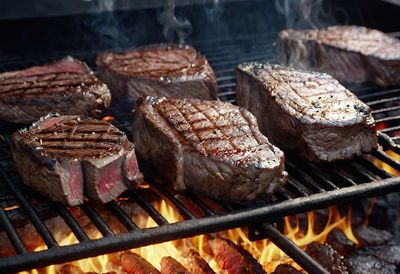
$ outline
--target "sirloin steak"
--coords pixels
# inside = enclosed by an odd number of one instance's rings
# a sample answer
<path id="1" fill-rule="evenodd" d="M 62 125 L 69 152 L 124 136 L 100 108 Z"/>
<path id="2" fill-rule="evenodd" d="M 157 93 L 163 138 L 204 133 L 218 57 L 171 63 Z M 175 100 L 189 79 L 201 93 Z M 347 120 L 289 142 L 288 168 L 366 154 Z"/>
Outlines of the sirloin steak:
<path id="1" fill-rule="evenodd" d="M 259 132 L 255 117 L 248 111 L 228 103 L 217 101 L 205 101 L 194 99 L 172 99 L 152 97 L 141 97 L 137 103 L 137 108 L 134 114 L 133 125 L 133 138 L 138 155 L 153 166 L 154 170 L 158 171 L 157 177 L 170 184 L 177 190 L 184 190 L 188 188 L 212 197 L 238 202 L 253 202 L 264 198 L 279 190 L 286 180 L 287 174 L 284 170 L 284 155 L 282 151 L 269 143 L 268 139 Z"/>
<path id="2" fill-rule="evenodd" d="M 257 118 L 261 130 L 273 144 L 287 151 L 296 153 L 312 161 L 324 161 L 331 162 L 337 160 L 349 159 L 362 153 L 369 152 L 377 147 L 377 134 L 373 118 L 369 107 L 360 100 L 337 81 L 327 74 L 293 69 L 276 65 L 257 63 L 246 63 L 238 66 L 236 70 L 237 76 L 237 100 L 239 105 L 251 111 Z"/>
<path id="3" fill-rule="evenodd" d="M 97 78 L 85 63 L 71 57 L 67 57 L 54 63 L 11 72 L 0 73 L 0 120 L 21 123 L 30 123 L 49 113 L 57 112 L 63 115 L 84 115 L 95 116 L 110 105 L 111 99 L 111 94 L 107 86 Z"/>
<path id="4" fill-rule="evenodd" d="M 381 86 L 400 85 L 400 41 L 377 30 L 356 26 L 335 26 L 324 29 L 317 29 L 295 30 L 291 29 L 285 30 L 279 33 L 279 43 L 281 46 L 281 63 L 298 68 L 307 68 L 329 73 L 335 78 L 342 82 L 359 83 L 368 81 L 372 81 Z"/>
<path id="5" fill-rule="evenodd" d="M 142 176 L 138 169 L 138 165 L 133 144 L 129 142 L 125 134 L 112 125 L 104 121 L 76 116 L 53 116 L 45 118 L 34 124 L 28 129 L 21 130 L 13 134 L 12 143 L 12 152 L 15 163 L 24 183 L 52 200 L 59 201 L 67 205 L 74 206 L 84 203 L 84 192 L 86 197 L 104 203 L 111 201 L 122 193 L 133 182 L 142 181 Z"/>
<path id="6" fill-rule="evenodd" d="M 133 50 L 117 53 L 105 53 L 98 55 L 97 62 L 101 78 L 109 85 L 113 93 L 120 97 L 127 98 L 131 101 L 136 101 L 141 95 L 160 96 L 164 96 L 170 98 L 187 98 L 210 99 L 217 99 L 217 86 L 215 76 L 205 57 L 199 54 L 193 47 L 171 44 L 158 44 L 138 48 Z"/>

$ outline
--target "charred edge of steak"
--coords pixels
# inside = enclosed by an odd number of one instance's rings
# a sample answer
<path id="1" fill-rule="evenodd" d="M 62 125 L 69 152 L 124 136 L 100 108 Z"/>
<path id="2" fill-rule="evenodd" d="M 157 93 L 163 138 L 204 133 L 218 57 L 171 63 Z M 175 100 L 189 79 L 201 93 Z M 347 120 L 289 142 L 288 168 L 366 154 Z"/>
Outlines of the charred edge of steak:
<path id="1" fill-rule="evenodd" d="M 215 274 L 215 273 L 206 261 L 202 258 L 198 252 L 194 250 L 190 250 L 189 254 L 190 264 L 190 270 L 192 273 L 201 274 Z"/>
<path id="2" fill-rule="evenodd" d="M 40 120 L 29 128 L 13 134 L 12 151 L 18 170 L 23 179 L 24 183 L 53 200 L 59 201 L 72 206 L 83 203 L 83 188 L 87 196 L 92 199 L 104 203 L 109 202 L 121 194 L 127 187 L 131 187 L 132 180 L 141 180 L 142 176 L 139 172 L 134 152 L 133 144 L 129 142 L 125 134 L 112 125 L 106 122 L 78 116 L 57 116 Z"/>
<path id="3" fill-rule="evenodd" d="M 304 273 L 298 270 L 292 266 L 287 264 L 281 264 L 279 265 L 278 265 L 272 274 L 301 274 Z"/>
<path id="4" fill-rule="evenodd" d="M 137 48 L 131 51 L 100 54 L 97 58 L 96 62 L 99 68 L 100 77 L 109 85 L 111 89 L 117 96 L 127 98 L 128 100 L 135 101 L 141 96 L 147 95 L 158 96 L 164 96 L 172 98 L 186 98 L 217 99 L 218 88 L 216 78 L 213 71 L 205 57 L 199 54 L 193 47 L 170 44 L 156 44 Z"/>
<path id="5" fill-rule="evenodd" d="M 122 255 L 122 261 L 121 259 L 122 266 L 122 270 L 126 272 L 128 274 L 160 274 L 160 272 L 153 266 L 150 263 L 140 256 L 136 254 L 131 252 L 127 252 Z"/>
<path id="6" fill-rule="evenodd" d="M 111 93 L 107 86 L 97 78 L 85 63 L 71 57 L 67 57 L 54 63 L 18 71 L 2 73 L 0 75 L 0 109 L 5 110 L 0 112 L 0 119 L 11 122 L 26 123 L 32 122 L 51 112 L 56 112 L 66 115 L 87 115 L 96 117 L 106 108 L 111 104 Z"/>
<path id="7" fill-rule="evenodd" d="M 192 274 L 186 268 L 181 265 L 178 261 L 173 258 L 168 256 L 169 257 L 163 257 L 160 263 L 161 267 L 161 274 Z"/>
<path id="8" fill-rule="evenodd" d="M 221 238 L 216 238 L 214 242 L 215 246 L 216 261 L 221 269 L 226 270 L 230 274 L 248 274 L 252 273 L 257 274 L 266 274 L 261 264 L 245 249 L 238 246 L 231 241 L 227 239 Z"/>

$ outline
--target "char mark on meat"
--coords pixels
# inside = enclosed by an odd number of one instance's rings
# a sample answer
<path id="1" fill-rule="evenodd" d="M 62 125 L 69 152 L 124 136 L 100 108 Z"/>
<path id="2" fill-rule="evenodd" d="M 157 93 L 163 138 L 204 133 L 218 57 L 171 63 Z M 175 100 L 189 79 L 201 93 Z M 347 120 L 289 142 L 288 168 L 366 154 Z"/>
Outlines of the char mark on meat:
<path id="1" fill-rule="evenodd" d="M 377 147 L 377 134 L 370 108 L 337 81 L 327 74 L 293 69 L 276 65 L 257 63 L 247 63 L 237 66 L 237 100 L 239 105 L 251 111 L 257 118 L 262 133 L 266 135 L 271 142 L 285 151 L 294 153 L 314 162 L 322 161 L 331 162 L 337 160 L 350 159 L 358 155 L 369 152 Z"/>
<path id="2" fill-rule="evenodd" d="M 286 179 L 287 174 L 284 170 L 284 155 L 278 148 L 270 144 L 267 138 L 259 132 L 255 118 L 250 112 L 228 103 L 213 101 L 204 101 L 193 99 L 173 99 L 150 97 L 144 97 L 138 100 L 133 121 L 133 138 L 138 155 L 153 166 L 154 170 L 158 171 L 156 177 L 162 181 L 170 184 L 177 190 L 184 190 L 188 188 L 212 197 L 238 202 L 254 202 L 265 198 L 281 188 Z"/>

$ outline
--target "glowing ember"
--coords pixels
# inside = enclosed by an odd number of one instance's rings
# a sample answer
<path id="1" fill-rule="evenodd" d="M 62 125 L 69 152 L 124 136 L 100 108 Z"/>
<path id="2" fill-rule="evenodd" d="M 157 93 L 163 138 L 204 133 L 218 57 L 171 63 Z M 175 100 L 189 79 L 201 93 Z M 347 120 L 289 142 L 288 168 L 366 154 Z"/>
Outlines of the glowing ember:
<path id="1" fill-rule="evenodd" d="M 111 121 L 115 119 L 115 117 L 111 116 L 106 116 L 101 119 L 104 121 Z"/>
<path id="2" fill-rule="evenodd" d="M 233 229 L 210 235 L 202 235 L 186 239 L 182 239 L 130 250 L 140 255 L 158 269 L 160 269 L 160 260 L 165 256 L 170 256 L 176 259 L 183 265 L 187 265 L 188 261 L 187 257 L 190 249 L 197 250 L 200 254 L 210 265 L 217 273 L 221 273 L 214 258 L 215 257 L 212 251 L 213 241 L 217 236 L 227 238 L 238 244 L 250 252 L 264 267 L 268 273 L 274 270 L 276 266 L 282 263 L 290 264 L 299 269 L 301 268 L 288 257 L 276 246 L 268 239 L 251 242 L 243 229 Z M 351 223 L 351 209 L 349 208 L 346 217 L 343 217 L 336 208 L 331 207 L 322 230 L 316 227 L 316 214 L 312 212 L 306 215 L 306 225 L 300 221 L 300 216 L 286 217 L 284 220 L 284 234 L 295 243 L 302 248 L 304 248 L 313 241 L 324 243 L 328 236 L 329 232 L 336 228 L 340 229 L 352 242 L 359 243 L 352 232 Z M 121 269 L 121 259 L 123 252 L 119 252 L 81 260 L 70 263 L 70 265 L 77 266 L 84 272 L 92 272 L 101 273 L 111 271 L 118 273 L 124 273 Z M 154 204 L 154 207 L 171 223 L 177 222 L 184 219 L 175 210 L 163 200 Z M 26 274 L 57 274 L 63 265 L 51 266 L 41 269 L 35 269 L 28 272 L 20 272 Z M 60 245 L 66 245 L 79 242 L 71 233 L 70 235 L 58 241 Z M 150 218 L 148 218 L 145 227 L 154 227 L 158 225 Z M 90 238 L 100 238 L 102 234 L 98 233 L 95 235 L 90 235 Z M 46 249 L 45 245 L 36 249 L 36 251 Z M 324 222 L 322 218 L 319 222 Z"/>

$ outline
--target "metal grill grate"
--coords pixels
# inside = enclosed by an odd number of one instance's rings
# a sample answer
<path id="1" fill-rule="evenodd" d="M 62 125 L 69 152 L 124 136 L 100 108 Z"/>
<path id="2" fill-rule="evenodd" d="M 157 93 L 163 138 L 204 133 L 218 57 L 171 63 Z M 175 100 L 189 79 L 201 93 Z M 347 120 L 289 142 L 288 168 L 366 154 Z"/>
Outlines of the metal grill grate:
<path id="1" fill-rule="evenodd" d="M 0 123 L 0 221 L 1 227 L 14 247 L 17 255 L 7 258 L 0 258 L 0 272 L 14 272 L 93 256 L 161 242 L 186 237 L 249 225 L 271 222 L 285 216 L 331 205 L 393 192 L 400 190 L 400 178 L 393 176 L 381 168 L 378 163 L 384 163 L 400 173 L 400 165 L 393 156 L 399 157 L 400 149 L 393 141 L 384 134 L 380 134 L 379 141 L 382 148 L 370 154 L 361 156 L 351 161 L 318 165 L 300 161 L 293 156 L 287 157 L 286 168 L 290 175 L 285 187 L 270 200 L 250 206 L 228 204 L 220 201 L 212 201 L 189 191 L 178 195 L 165 186 L 149 181 L 150 189 L 129 190 L 123 195 L 122 200 L 129 200 L 136 204 L 157 223 L 158 227 L 143 229 L 138 226 L 117 200 L 104 206 L 86 204 L 79 207 L 102 235 L 101 239 L 91 240 L 74 215 L 73 210 L 40 197 L 23 185 L 17 173 L 9 151 L 10 134 L 19 128 L 15 125 Z M 221 91 L 220 98 L 226 101 L 235 102 L 235 93 L 234 65 L 246 61 L 272 61 L 274 56 L 273 45 L 274 38 L 266 36 L 260 37 L 250 36 L 228 41 L 205 41 L 195 45 L 206 55 L 215 71 Z M 396 131 L 400 129 L 400 88 L 381 89 L 371 85 L 350 87 L 359 97 L 370 105 L 379 126 L 386 125 L 382 132 L 389 134 L 397 142 Z M 48 217 L 60 216 L 78 240 L 78 244 L 59 246 L 44 221 Z M 32 223 L 49 249 L 36 252 L 28 251 L 15 228 L 28 220 Z M 128 105 L 120 104 L 111 108 L 104 115 L 111 115 L 116 118 L 111 122 L 131 136 L 131 124 L 130 109 Z M 150 192 L 152 199 L 163 199 L 177 209 L 185 220 L 177 223 L 170 224 L 147 198 Z M 17 60 L 10 60 L 2 62 L 0 70 L 12 70 L 44 62 L 65 54 L 58 53 L 51 56 L 36 57 L 32 62 Z M 107 212 L 114 215 L 127 232 L 115 233 L 102 213 Z M 296 250 L 303 267 L 309 271 L 319 269 Z M 88 62 L 92 67 L 96 52 L 89 53 L 77 53 L 73 55 Z M 267 227 L 264 234 L 284 243 L 284 237 L 275 230 Z M 291 248 L 290 244 L 282 244 L 282 248 Z"/>

